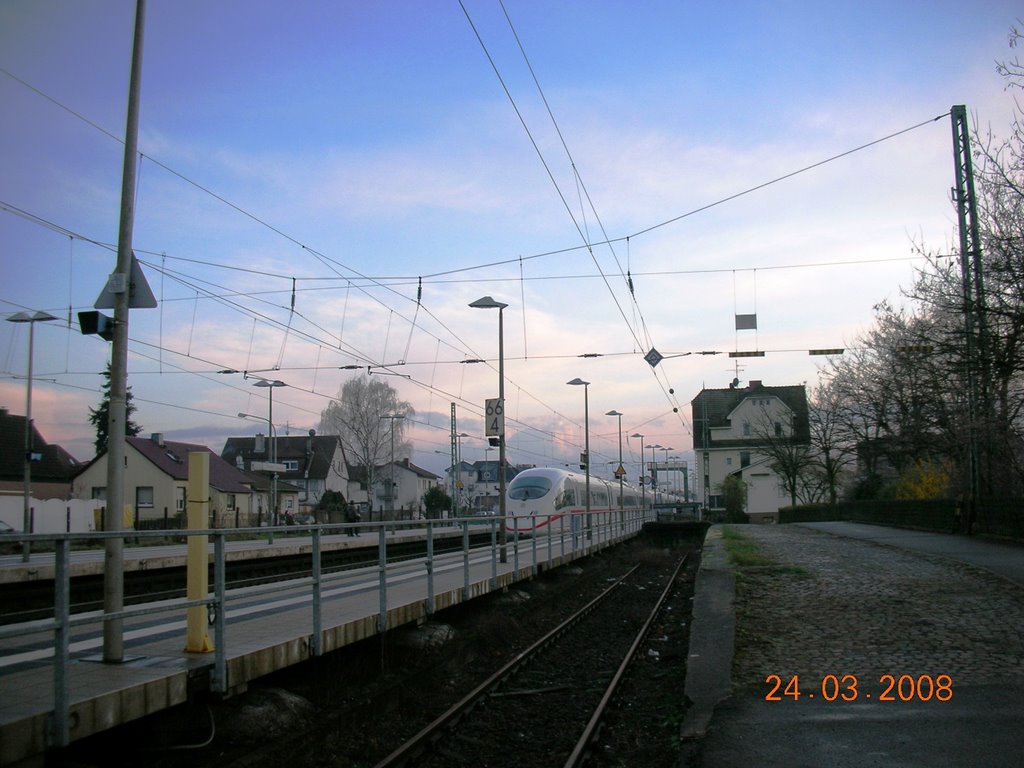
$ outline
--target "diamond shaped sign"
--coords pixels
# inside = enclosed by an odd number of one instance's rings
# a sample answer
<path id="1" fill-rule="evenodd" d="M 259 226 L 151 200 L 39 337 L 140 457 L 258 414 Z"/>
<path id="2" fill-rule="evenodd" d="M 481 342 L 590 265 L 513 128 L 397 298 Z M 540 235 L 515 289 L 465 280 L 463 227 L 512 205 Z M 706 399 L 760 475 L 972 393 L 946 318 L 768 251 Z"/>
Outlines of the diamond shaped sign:
<path id="1" fill-rule="evenodd" d="M 662 361 L 663 357 L 653 346 L 648 353 L 643 357 L 653 369 Z"/>

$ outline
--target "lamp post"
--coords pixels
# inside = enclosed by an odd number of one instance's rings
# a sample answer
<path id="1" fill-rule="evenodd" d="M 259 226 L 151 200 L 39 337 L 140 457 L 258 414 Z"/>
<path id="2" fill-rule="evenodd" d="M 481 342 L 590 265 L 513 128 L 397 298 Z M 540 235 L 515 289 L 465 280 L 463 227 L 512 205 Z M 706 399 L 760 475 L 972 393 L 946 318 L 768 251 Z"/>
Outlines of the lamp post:
<path id="1" fill-rule="evenodd" d="M 622 463 L 622 445 L 621 418 L 623 414 L 615 410 L 611 410 L 604 415 L 618 417 L 618 445 L 619 451 L 618 464 L 615 473 L 619 481 L 619 491 L 620 512 L 623 511 L 623 477 L 625 473 Z"/>
<path id="2" fill-rule="evenodd" d="M 18 312 L 6 318 L 9 322 L 18 323 L 28 323 L 29 327 L 28 356 L 28 362 L 26 382 L 26 407 L 25 420 L 23 478 L 24 485 L 23 516 L 23 531 L 26 535 L 31 533 L 31 508 L 30 504 L 31 490 L 32 432 L 32 416 L 31 412 L 32 394 L 34 328 L 35 322 L 45 322 L 59 319 L 54 316 L 42 311 L 36 311 L 31 314 L 24 312 Z M 26 539 L 22 544 L 22 562 L 28 562 L 30 557 L 30 542 Z"/>
<path id="3" fill-rule="evenodd" d="M 566 383 L 569 385 L 578 386 L 583 386 L 585 395 L 585 436 L 584 457 L 585 474 L 586 514 L 587 536 L 588 540 L 592 538 L 591 498 L 590 491 L 590 460 L 589 437 L 589 405 L 588 390 L 590 382 L 581 379 L 578 377 Z"/>
<path id="4" fill-rule="evenodd" d="M 629 437 L 640 438 L 641 456 L 641 470 L 640 475 L 641 481 L 640 481 L 642 497 L 642 506 L 646 509 L 645 486 L 646 488 L 644 469 L 643 441 L 645 436 L 639 433 L 635 433 Z"/>
<path id="5" fill-rule="evenodd" d="M 507 563 L 506 506 L 505 491 L 506 463 L 504 424 L 504 365 L 503 342 L 503 310 L 509 305 L 495 300 L 489 296 L 485 296 L 469 304 L 470 308 L 487 309 L 498 309 L 499 323 L 499 390 L 498 401 L 502 412 L 498 437 L 499 445 L 499 513 L 501 520 L 499 531 L 500 555 L 500 562 Z"/>
<path id="6" fill-rule="evenodd" d="M 662 447 L 659 444 L 645 446 L 652 450 L 652 460 L 650 464 L 652 473 L 651 477 L 652 483 L 652 504 L 657 504 L 657 468 L 655 456 L 655 450 Z"/>
<path id="7" fill-rule="evenodd" d="M 389 510 L 394 516 L 394 495 L 395 491 L 394 468 L 394 423 L 396 419 L 404 419 L 404 415 L 384 415 L 379 417 L 380 421 L 386 419 L 390 421 L 390 436 L 391 452 L 389 476 L 389 492 L 387 497 L 389 504 Z"/>
<path id="8" fill-rule="evenodd" d="M 462 460 L 461 443 L 463 437 L 470 437 L 465 432 L 457 434 L 456 474 L 453 483 L 453 513 L 455 518 L 459 518 L 459 502 L 458 497 L 461 490 L 461 468 Z"/>
<path id="9" fill-rule="evenodd" d="M 270 420 L 263 417 L 241 412 L 236 415 L 242 419 L 249 418 L 261 420 L 266 420 L 268 423 L 269 435 L 268 435 L 272 442 L 276 439 L 276 428 Z"/>
<path id="10" fill-rule="evenodd" d="M 668 467 L 668 452 L 675 449 L 671 447 L 658 447 L 665 452 L 664 461 L 666 471 Z M 668 482 L 668 488 L 670 491 L 672 490 L 671 479 Z"/>
<path id="11" fill-rule="evenodd" d="M 279 380 L 269 381 L 265 379 L 260 379 L 253 384 L 257 387 L 268 388 L 269 399 L 268 422 L 271 426 L 271 452 L 270 461 L 273 465 L 277 463 L 277 447 L 276 430 L 273 430 L 273 392 L 275 387 L 285 387 L 289 385 Z M 271 486 L 271 527 L 277 524 L 278 511 L 277 506 L 277 468 L 272 469 Z M 271 530 L 268 541 L 273 542 L 273 532 Z"/>

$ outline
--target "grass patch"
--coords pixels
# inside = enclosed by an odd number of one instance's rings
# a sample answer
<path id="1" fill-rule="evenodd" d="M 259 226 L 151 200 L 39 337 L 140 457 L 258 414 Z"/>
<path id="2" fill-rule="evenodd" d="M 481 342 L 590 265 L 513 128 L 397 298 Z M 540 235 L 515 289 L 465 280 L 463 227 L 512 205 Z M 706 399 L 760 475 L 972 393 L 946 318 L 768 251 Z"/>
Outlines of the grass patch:
<path id="1" fill-rule="evenodd" d="M 803 576 L 808 576 L 809 572 L 804 568 L 800 566 L 780 564 L 763 553 L 759 545 L 754 541 L 730 527 L 723 527 L 722 536 L 727 554 L 730 561 L 737 569 L 745 568 L 753 568 L 770 569 L 773 573 Z M 737 579 L 742 578 L 742 573 L 738 569 L 736 575 Z"/>
<path id="2" fill-rule="evenodd" d="M 761 567 L 777 565 L 775 561 L 763 554 L 757 543 L 748 538 L 743 536 L 730 527 L 723 527 L 723 538 L 727 554 L 731 563 L 737 567 Z"/>

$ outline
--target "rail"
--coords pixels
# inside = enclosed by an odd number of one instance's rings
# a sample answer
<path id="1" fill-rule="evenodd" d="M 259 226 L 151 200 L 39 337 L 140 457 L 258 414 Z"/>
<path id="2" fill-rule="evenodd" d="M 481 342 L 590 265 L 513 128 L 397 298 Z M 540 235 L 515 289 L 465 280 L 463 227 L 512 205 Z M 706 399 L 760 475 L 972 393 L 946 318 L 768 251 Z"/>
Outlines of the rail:
<path id="1" fill-rule="evenodd" d="M 515 676 L 559 640 L 566 636 L 586 617 L 598 609 L 641 566 L 635 565 L 599 594 L 555 627 L 534 642 L 477 685 L 467 694 L 376 764 L 373 768 L 405 768 L 419 763 L 459 725 L 467 715 L 483 703 L 488 696 Z M 641 645 L 645 642 L 669 595 L 676 585 L 679 575 L 689 558 L 689 554 L 678 561 L 661 592 L 611 678 L 564 764 L 564 768 L 578 768 L 584 764 L 606 713 L 628 669 L 638 655 Z"/>
<path id="2" fill-rule="evenodd" d="M 422 529 L 426 539 L 426 555 L 423 563 L 426 579 L 426 612 L 434 613 L 434 540 L 438 529 L 462 532 L 463 593 L 466 600 L 471 595 L 469 529 L 487 525 L 490 530 L 491 590 L 497 587 L 499 554 L 497 517 L 472 517 L 441 520 L 395 521 L 238 529 L 205 529 L 162 531 L 132 531 L 49 534 L 0 534 L 0 546 L 27 541 L 54 546 L 54 618 L 0 626 L 0 640 L 53 633 L 53 708 L 48 746 L 61 747 L 70 744 L 71 698 L 68 669 L 71 660 L 70 639 L 72 627 L 163 613 L 178 613 L 189 608 L 206 606 L 213 631 L 213 661 L 209 688 L 220 695 L 229 693 L 226 630 L 229 596 L 226 584 L 226 553 L 228 537 L 249 536 L 258 539 L 277 533 L 307 533 L 311 537 L 310 576 L 247 588 L 247 596 L 266 595 L 307 586 L 311 597 L 310 654 L 322 655 L 322 610 L 324 585 L 343 574 L 324 574 L 321 564 L 324 537 L 353 530 L 377 532 L 379 609 L 377 625 L 380 632 L 388 630 L 388 539 L 402 529 Z M 172 538 L 187 540 L 194 535 L 212 538 L 213 594 L 201 599 L 173 598 L 157 605 L 143 604 L 108 613 L 101 610 L 72 615 L 70 554 L 72 543 L 99 543 L 112 538 L 132 539 L 139 542 Z M 615 511 L 595 515 L 594 528 L 554 531 L 550 525 L 540 536 L 524 536 L 512 531 L 508 537 L 515 574 L 519 574 L 524 540 L 530 541 L 530 575 L 536 575 L 540 566 L 537 540 L 545 538 L 549 566 L 558 547 L 564 559 L 567 549 L 578 557 L 637 532 L 652 516 L 643 510 Z M 35 550 L 34 560 L 48 556 Z"/>

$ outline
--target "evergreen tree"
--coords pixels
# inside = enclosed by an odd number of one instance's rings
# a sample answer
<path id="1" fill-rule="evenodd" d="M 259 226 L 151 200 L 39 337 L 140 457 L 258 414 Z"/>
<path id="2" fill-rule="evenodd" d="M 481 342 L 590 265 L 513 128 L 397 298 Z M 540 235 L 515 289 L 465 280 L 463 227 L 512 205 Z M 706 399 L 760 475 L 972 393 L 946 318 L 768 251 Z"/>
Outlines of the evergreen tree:
<path id="1" fill-rule="evenodd" d="M 97 456 L 106 451 L 108 440 L 109 416 L 110 407 L 111 369 L 109 362 L 103 374 L 105 381 L 101 389 L 102 399 L 98 409 L 89 408 L 89 420 L 95 428 L 96 434 L 94 445 Z M 132 421 L 132 414 L 137 410 L 132 401 L 133 397 L 131 388 L 127 386 L 125 405 L 125 433 L 126 437 L 138 435 L 142 431 L 142 427 Z"/>

